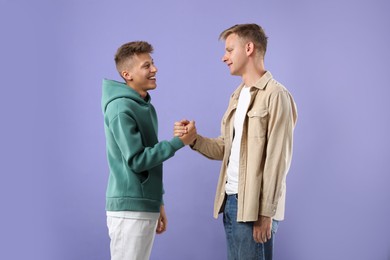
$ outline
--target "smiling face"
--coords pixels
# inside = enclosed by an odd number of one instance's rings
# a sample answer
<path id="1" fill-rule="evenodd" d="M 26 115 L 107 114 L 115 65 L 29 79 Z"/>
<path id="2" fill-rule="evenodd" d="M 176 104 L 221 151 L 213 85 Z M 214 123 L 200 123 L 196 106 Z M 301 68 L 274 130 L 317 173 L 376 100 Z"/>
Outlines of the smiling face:
<path id="1" fill-rule="evenodd" d="M 155 66 L 152 58 L 149 53 L 141 53 L 133 56 L 126 67 L 126 69 L 121 73 L 123 78 L 125 79 L 127 84 L 135 90 L 143 97 L 147 96 L 147 91 L 157 88 L 156 79 L 157 67 Z"/>
<path id="2" fill-rule="evenodd" d="M 241 39 L 236 35 L 238 34 L 233 33 L 228 36 L 225 41 L 225 53 L 223 57 L 222 56 L 222 61 L 227 64 L 230 70 L 231 75 L 241 76 L 245 73 L 246 65 L 248 60 L 247 53 L 245 49 L 245 44 L 242 39 Z"/>

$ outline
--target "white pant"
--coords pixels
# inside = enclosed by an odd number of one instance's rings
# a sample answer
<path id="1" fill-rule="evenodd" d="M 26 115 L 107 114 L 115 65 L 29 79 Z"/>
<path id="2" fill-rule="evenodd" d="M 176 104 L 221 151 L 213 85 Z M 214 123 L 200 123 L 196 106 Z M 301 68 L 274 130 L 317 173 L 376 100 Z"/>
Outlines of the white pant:
<path id="1" fill-rule="evenodd" d="M 107 216 L 107 224 L 111 241 L 110 244 L 111 260 L 149 260 L 156 232 L 157 220 L 124 218 Z"/>

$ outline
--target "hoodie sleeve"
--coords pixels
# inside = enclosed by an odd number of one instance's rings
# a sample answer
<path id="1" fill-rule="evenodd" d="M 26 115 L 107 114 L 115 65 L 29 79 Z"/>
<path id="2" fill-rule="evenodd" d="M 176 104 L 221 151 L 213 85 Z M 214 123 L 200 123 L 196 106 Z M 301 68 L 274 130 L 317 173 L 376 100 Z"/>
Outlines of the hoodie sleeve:
<path id="1" fill-rule="evenodd" d="M 123 158 L 134 172 L 139 173 L 154 168 L 173 156 L 177 150 L 181 149 L 184 145 L 180 138 L 176 137 L 173 138 L 169 141 L 162 141 L 157 143 L 152 147 L 145 147 L 142 142 L 141 134 L 139 131 L 133 118 L 125 113 L 118 113 L 118 115 L 112 119 L 109 124 L 109 128 L 113 135 L 114 139 L 122 154 Z"/>

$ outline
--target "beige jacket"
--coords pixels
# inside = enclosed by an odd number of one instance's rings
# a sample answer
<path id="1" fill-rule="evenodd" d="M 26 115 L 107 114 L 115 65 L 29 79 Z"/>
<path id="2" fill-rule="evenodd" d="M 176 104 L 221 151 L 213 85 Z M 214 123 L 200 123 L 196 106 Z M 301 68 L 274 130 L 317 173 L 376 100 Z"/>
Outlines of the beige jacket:
<path id="1" fill-rule="evenodd" d="M 271 217 L 276 220 L 283 220 L 284 216 L 286 189 L 286 176 L 291 163 L 293 146 L 293 132 L 297 118 L 297 112 L 295 103 L 291 95 L 285 87 L 273 79 L 270 72 L 266 72 L 250 89 L 251 99 L 244 122 L 241 145 L 239 173 L 237 221 L 256 221 L 259 215 Z M 219 213 L 223 212 L 225 199 L 225 184 L 227 180 L 227 166 L 232 144 L 234 116 L 240 92 L 244 84 L 242 83 L 231 96 L 228 108 L 223 117 L 221 124 L 221 136 L 213 139 L 198 135 L 196 143 L 191 147 L 208 158 L 216 160 L 222 160 L 222 164 L 216 194 L 214 206 L 214 217 L 217 218 Z"/>

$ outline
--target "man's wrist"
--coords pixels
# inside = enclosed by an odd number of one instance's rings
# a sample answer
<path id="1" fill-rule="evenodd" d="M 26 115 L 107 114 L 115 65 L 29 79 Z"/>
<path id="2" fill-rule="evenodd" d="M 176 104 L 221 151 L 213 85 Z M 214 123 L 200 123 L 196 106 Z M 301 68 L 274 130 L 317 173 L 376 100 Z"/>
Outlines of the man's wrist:
<path id="1" fill-rule="evenodd" d="M 195 145 L 197 140 L 197 138 L 190 144 L 189 145 L 192 149 Z"/>

